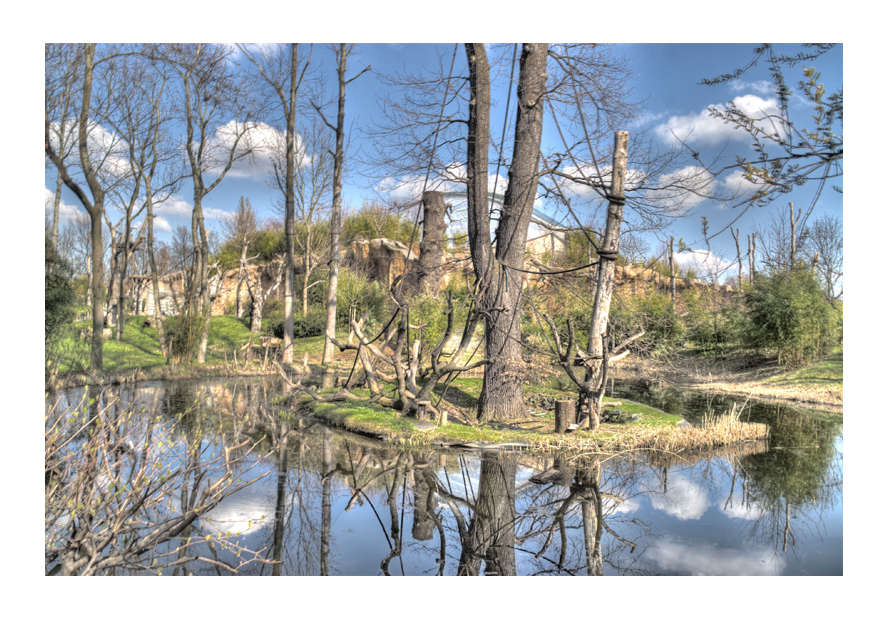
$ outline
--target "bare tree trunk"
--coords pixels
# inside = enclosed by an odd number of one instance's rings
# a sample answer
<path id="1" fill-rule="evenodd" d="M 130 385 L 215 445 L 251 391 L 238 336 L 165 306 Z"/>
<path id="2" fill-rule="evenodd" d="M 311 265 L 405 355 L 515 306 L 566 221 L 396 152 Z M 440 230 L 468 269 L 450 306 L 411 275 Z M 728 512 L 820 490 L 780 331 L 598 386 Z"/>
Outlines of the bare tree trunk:
<path id="1" fill-rule="evenodd" d="M 749 271 L 750 283 L 753 284 L 756 267 L 756 241 L 757 233 L 755 232 L 748 236 L 749 254 Z"/>
<path id="2" fill-rule="evenodd" d="M 420 246 L 420 253 L 415 280 L 419 291 L 436 297 L 440 290 L 444 255 L 443 242 L 443 236 L 446 230 L 445 216 L 447 207 L 444 201 L 442 192 L 430 191 L 423 193 L 423 234 Z"/>
<path id="3" fill-rule="evenodd" d="M 311 224 L 307 223 L 307 228 L 305 242 L 305 250 L 303 260 L 303 276 L 301 302 L 302 308 L 302 313 L 303 317 L 307 317 L 309 310 L 309 299 L 310 277 L 313 270 L 311 252 Z"/>
<path id="4" fill-rule="evenodd" d="M 676 281 L 674 263 L 674 239 L 672 235 L 670 238 L 669 251 L 670 285 L 670 296 L 672 307 L 674 308 L 676 300 Z"/>
<path id="5" fill-rule="evenodd" d="M 57 171 L 56 189 L 53 200 L 53 215 L 51 236 L 52 244 L 56 249 L 58 246 L 59 224 L 60 211 L 61 191 L 63 182 L 60 170 Z"/>
<path id="6" fill-rule="evenodd" d="M 345 111 L 345 76 L 348 51 L 345 43 L 341 43 L 337 56 L 338 60 L 337 72 L 338 76 L 338 111 L 335 129 L 336 139 L 335 143 L 333 192 L 331 225 L 331 243 L 329 265 L 329 274 L 327 296 L 326 335 L 322 361 L 323 365 L 334 361 L 334 347 L 330 339 L 336 338 L 337 310 L 337 290 L 339 274 L 340 253 L 342 173 Z"/>
<path id="7" fill-rule="evenodd" d="M 523 417 L 525 412 L 522 390 L 524 367 L 521 351 L 521 303 L 524 281 L 522 272 L 529 224 L 537 192 L 546 72 L 547 44 L 524 44 L 520 60 L 519 83 L 517 93 L 518 103 L 512 164 L 508 176 L 508 184 L 496 234 L 495 259 L 492 259 L 488 221 L 488 201 L 485 196 L 475 196 L 474 227 L 485 226 L 478 231 L 475 270 L 484 290 L 486 358 L 496 360 L 485 369 L 477 416 L 479 420 L 504 419 Z M 487 165 L 488 126 L 480 106 L 485 105 L 488 114 L 488 101 L 477 100 L 488 87 L 488 61 L 478 44 L 468 44 L 469 65 L 471 69 L 472 91 L 471 117 L 469 121 L 469 157 L 474 156 L 475 161 L 469 160 L 469 168 Z M 471 209 L 471 190 L 469 186 L 469 209 Z M 469 235 L 472 228 L 469 212 Z M 475 193 L 483 192 L 478 186 Z M 476 143 L 472 152 L 472 139 Z"/>
<path id="8" fill-rule="evenodd" d="M 730 231 L 734 239 L 736 247 L 737 252 L 738 268 L 738 283 L 739 287 L 741 286 L 743 275 L 742 271 L 743 267 L 742 254 L 741 256 L 740 245 L 739 240 L 740 230 L 733 230 L 730 226 Z"/>
<path id="9" fill-rule="evenodd" d="M 149 257 L 151 276 L 151 281 L 154 301 L 153 308 L 153 314 L 158 338 L 158 342 L 163 354 L 169 361 L 170 357 L 170 352 L 165 341 L 163 325 L 163 319 L 160 306 L 160 291 L 158 270 L 154 250 L 154 239 L 153 224 L 154 216 L 152 212 L 152 207 L 151 192 L 147 185 L 147 249 Z"/>
<path id="10" fill-rule="evenodd" d="M 791 201 L 789 204 L 790 217 L 791 235 L 790 269 L 791 268 L 795 267 L 797 251 L 797 224 L 802 214 L 801 209 L 794 219 L 794 206 Z"/>
<path id="11" fill-rule="evenodd" d="M 92 245 L 91 260 L 92 283 L 91 290 L 92 312 L 92 336 L 90 370 L 95 371 L 101 371 L 103 364 L 103 337 L 105 298 L 103 257 L 101 250 L 103 246 L 101 213 L 96 210 L 89 213 L 92 221 L 91 240 Z"/>
<path id="12" fill-rule="evenodd" d="M 627 160 L 627 148 L 629 135 L 628 131 L 617 131 L 615 138 L 611 191 L 604 236 L 598 253 L 600 258 L 597 285 L 593 307 L 591 325 L 587 350 L 590 365 L 587 370 L 584 389 L 580 393 L 583 407 L 589 412 L 590 430 L 598 430 L 604 383 L 608 370 L 606 362 L 603 358 L 606 345 L 604 341 L 608 321 L 614 282 L 615 263 L 618 253 L 620 229 L 622 224 Z"/>
<path id="13" fill-rule="evenodd" d="M 236 294 L 235 313 L 235 317 L 239 319 L 243 317 L 242 289 L 245 276 L 244 273 L 246 269 L 246 256 L 248 247 L 248 243 L 244 241 L 242 248 L 241 256 L 239 262 Z"/>
<path id="14" fill-rule="evenodd" d="M 283 290 L 284 310 L 284 327 L 282 363 L 292 364 L 294 356 L 294 230 L 295 206 L 294 200 L 296 167 L 295 152 L 295 129 L 298 82 L 298 44 L 293 42 L 291 49 L 291 82 L 286 122 L 285 232 L 286 242 L 286 255 L 284 267 L 284 286 Z"/>

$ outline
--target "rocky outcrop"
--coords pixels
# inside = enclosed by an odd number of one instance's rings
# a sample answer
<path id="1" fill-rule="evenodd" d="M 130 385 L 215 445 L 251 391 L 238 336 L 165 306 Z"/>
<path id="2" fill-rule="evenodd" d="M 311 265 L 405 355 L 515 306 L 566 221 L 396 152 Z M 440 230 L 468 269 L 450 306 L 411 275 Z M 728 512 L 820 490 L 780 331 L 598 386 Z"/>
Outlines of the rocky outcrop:
<path id="1" fill-rule="evenodd" d="M 670 278 L 650 269 L 633 266 L 616 266 L 615 271 L 615 285 L 630 286 L 634 288 L 643 283 L 647 283 L 663 290 L 669 290 L 671 285 Z M 677 292 L 689 289 L 702 290 L 711 289 L 711 286 L 694 278 L 675 278 L 675 285 Z M 713 287 L 718 293 L 732 293 L 733 289 L 730 285 L 718 284 Z"/>

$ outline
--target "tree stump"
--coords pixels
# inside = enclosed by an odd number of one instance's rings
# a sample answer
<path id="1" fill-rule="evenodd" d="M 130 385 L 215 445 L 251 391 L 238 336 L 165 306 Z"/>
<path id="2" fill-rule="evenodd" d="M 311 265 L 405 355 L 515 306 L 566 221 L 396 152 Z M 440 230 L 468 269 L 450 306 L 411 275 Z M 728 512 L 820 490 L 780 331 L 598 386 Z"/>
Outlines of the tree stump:
<path id="1" fill-rule="evenodd" d="M 560 434 L 564 433 L 570 425 L 574 423 L 576 401 L 568 400 L 561 401 L 557 399 L 554 404 L 555 422 L 555 433 Z"/>
<path id="2" fill-rule="evenodd" d="M 429 400 L 421 400 L 416 402 L 417 406 L 416 419 L 419 420 L 428 420 L 430 416 L 428 410 Z"/>

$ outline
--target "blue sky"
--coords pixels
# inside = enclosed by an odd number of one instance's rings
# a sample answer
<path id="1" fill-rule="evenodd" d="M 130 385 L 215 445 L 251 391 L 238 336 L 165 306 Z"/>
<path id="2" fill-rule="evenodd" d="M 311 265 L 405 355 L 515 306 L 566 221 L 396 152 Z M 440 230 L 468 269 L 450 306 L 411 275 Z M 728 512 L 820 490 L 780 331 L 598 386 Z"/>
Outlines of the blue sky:
<path id="1" fill-rule="evenodd" d="M 674 139 L 670 134 L 690 135 L 690 146 L 699 151 L 706 162 L 720 154 L 720 165 L 732 164 L 737 156 L 752 157 L 748 137 L 708 117 L 706 108 L 732 100 L 744 101 L 755 107 L 768 106 L 775 95 L 767 90 L 769 76 L 764 62 L 749 72 L 739 81 L 717 86 L 700 86 L 700 80 L 728 72 L 749 62 L 756 44 L 627 43 L 614 46 L 614 55 L 627 58 L 632 72 L 632 99 L 646 101 L 639 119 L 628 128 L 632 134 L 647 132 L 661 149 L 671 147 Z M 358 53 L 350 59 L 347 75 L 352 77 L 369 64 L 372 68 L 347 88 L 347 130 L 353 134 L 353 148 L 365 154 L 371 146 L 359 130 L 382 117 L 377 98 L 387 92 L 377 75 L 407 70 L 434 69 L 437 51 L 452 52 L 453 44 L 369 44 L 357 45 Z M 271 208 L 280 198 L 279 192 L 266 186 L 267 161 L 263 158 L 253 167 L 239 165 L 205 201 L 207 227 L 217 228 L 220 214 L 234 209 L 241 195 L 249 198 L 253 206 L 265 215 L 273 215 Z M 662 234 L 682 238 L 695 249 L 705 250 L 701 240 L 701 216 L 707 216 L 712 233 L 726 227 L 740 212 L 712 202 L 696 204 L 685 218 L 677 220 Z M 733 225 L 745 236 L 754 224 L 791 202 L 806 210 L 812 199 L 814 182 L 763 208 L 752 208 Z M 354 207 L 379 195 L 373 188 L 381 183 L 379 170 L 368 175 L 355 168 L 344 178 L 344 203 Z M 171 227 L 190 224 L 191 188 L 186 185 L 160 213 L 159 234 L 168 240 Z M 815 64 L 828 93 L 843 85 L 843 46 L 839 46 L 817 60 Z M 810 221 L 825 213 L 842 219 L 842 195 L 828 189 L 821 195 Z M 507 92 L 507 79 L 498 77 L 493 88 L 493 132 L 500 133 Z M 315 60 L 328 78 L 328 84 L 334 87 L 334 55 L 327 45 L 314 45 Z M 715 253 L 730 261 L 736 251 L 728 230 L 710 243 Z M 62 194 L 65 215 L 81 209 L 75 196 L 65 188 Z M 799 99 L 794 99 L 791 110 L 793 118 L 804 119 L 812 114 Z M 467 74 L 463 46 L 459 48 L 454 74 Z M 802 78 L 802 66 L 786 70 L 787 81 L 793 86 Z M 45 192 L 47 202 L 54 187 L 54 171 L 46 169 Z M 544 136 L 544 152 L 556 143 L 556 134 L 547 126 Z M 510 50 L 495 44 L 489 48 L 491 57 Z M 798 52 L 798 45 L 778 46 L 778 51 Z M 727 172 L 714 182 L 727 184 L 732 180 Z M 335 106 L 328 106 L 325 112 L 333 119 Z M 660 239 L 650 238 L 655 249 Z M 581 215 L 593 207 L 581 207 Z M 393 177 L 387 169 L 384 177 Z"/>

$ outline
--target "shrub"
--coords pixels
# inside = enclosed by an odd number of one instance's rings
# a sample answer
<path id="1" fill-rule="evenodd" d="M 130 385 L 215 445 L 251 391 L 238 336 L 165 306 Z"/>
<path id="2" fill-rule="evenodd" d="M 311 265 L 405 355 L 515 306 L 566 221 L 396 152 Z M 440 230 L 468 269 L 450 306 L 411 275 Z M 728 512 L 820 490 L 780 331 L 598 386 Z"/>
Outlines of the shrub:
<path id="1" fill-rule="evenodd" d="M 446 330 L 447 322 L 445 297 L 441 295 L 436 297 L 423 293 L 410 300 L 409 323 L 413 325 L 422 325 L 421 333 L 422 339 L 422 352 L 427 355 L 442 337 Z"/>
<path id="2" fill-rule="evenodd" d="M 45 237 L 45 341 L 47 353 L 50 344 L 54 343 L 72 323 L 75 311 L 76 298 L 72 282 L 72 270 L 68 263 L 59 255 L 48 237 Z"/>
<path id="3" fill-rule="evenodd" d="M 353 308 L 355 312 L 355 318 L 359 319 L 369 312 L 369 317 L 364 326 L 365 333 L 370 334 L 375 327 L 378 332 L 382 327 L 383 323 L 388 317 L 386 311 L 388 295 L 377 282 L 369 281 L 365 275 L 356 271 L 342 268 L 339 272 L 337 300 L 337 321 L 338 329 L 347 324 Z"/>
<path id="4" fill-rule="evenodd" d="M 753 282 L 745 292 L 745 304 L 747 312 L 747 324 L 745 344 L 761 352 L 772 351 L 777 353 L 779 363 L 790 366 L 803 365 L 828 352 L 840 341 L 840 314 L 830 305 L 810 269 L 804 266 L 790 271 L 778 271 L 768 274 L 758 273 Z"/>
<path id="5" fill-rule="evenodd" d="M 206 317 L 187 313 L 181 315 L 165 317 L 163 324 L 166 343 L 172 344 L 171 354 L 175 359 L 189 359 L 196 351 L 206 327 Z"/>
<path id="6" fill-rule="evenodd" d="M 365 204 L 362 208 L 345 218 L 342 225 L 341 242 L 343 246 L 350 245 L 357 235 L 361 235 L 368 239 L 383 238 L 395 240 L 407 245 L 414 241 L 420 241 L 422 229 L 417 230 L 414 237 L 414 228 L 415 224 L 410 217 L 393 211 L 386 207 L 375 204 Z"/>
<path id="7" fill-rule="evenodd" d="M 262 333 L 268 336 L 282 338 L 284 335 L 284 300 L 272 299 L 266 302 L 262 310 Z"/>

